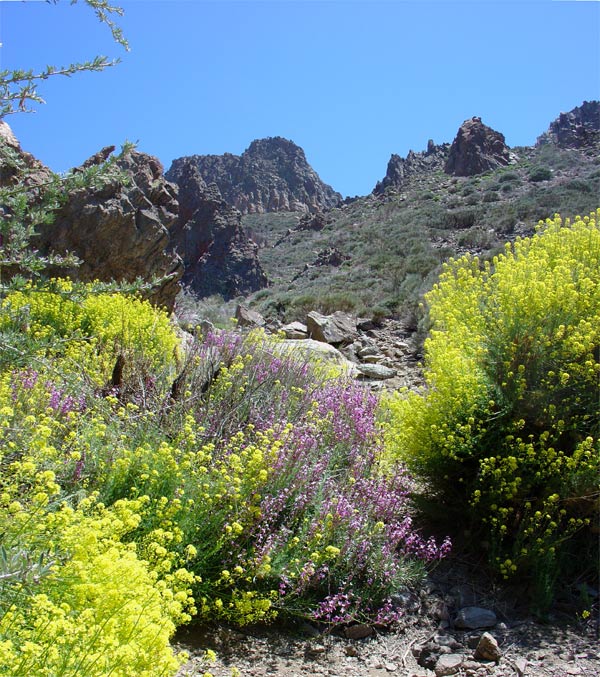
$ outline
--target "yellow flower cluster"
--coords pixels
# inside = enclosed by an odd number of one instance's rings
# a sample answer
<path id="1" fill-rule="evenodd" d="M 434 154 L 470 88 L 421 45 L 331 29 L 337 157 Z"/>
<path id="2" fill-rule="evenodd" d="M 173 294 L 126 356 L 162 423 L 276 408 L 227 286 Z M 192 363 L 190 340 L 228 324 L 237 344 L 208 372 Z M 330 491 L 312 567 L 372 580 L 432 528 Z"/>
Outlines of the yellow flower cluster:
<path id="1" fill-rule="evenodd" d="M 600 373 L 600 210 L 587 217 L 564 221 L 558 216 L 539 224 L 535 236 L 507 244 L 504 252 L 485 264 L 470 256 L 446 264 L 440 280 L 427 297 L 432 330 L 425 344 L 426 391 L 421 394 L 397 394 L 386 399 L 384 417 L 389 463 L 400 458 L 429 481 L 450 509 L 468 520 L 464 527 L 477 534 L 477 524 L 485 524 L 484 540 L 491 543 L 492 560 L 505 578 L 518 571 L 552 581 L 559 565 L 556 551 L 571 548 L 570 542 L 584 529 L 598 508 L 586 497 L 595 494 L 599 469 L 598 380 Z"/>
<path id="2" fill-rule="evenodd" d="M 73 674 L 102 677 L 108 673 L 124 677 L 134 674 L 149 677 L 158 674 L 173 674 L 186 656 L 175 656 L 168 641 L 191 605 L 189 586 L 192 576 L 187 572 L 176 572 L 177 581 L 162 581 L 138 555 L 134 545 L 121 543 L 119 537 L 139 523 L 134 510 L 124 504 L 111 511 L 89 498 L 74 509 L 64 502 L 49 512 L 32 512 L 22 507 L 0 521 L 5 543 L 24 550 L 32 557 L 40 550 L 49 552 L 50 567 L 31 588 L 18 580 L 0 595 L 0 674 L 40 677 Z"/>
<path id="3" fill-rule="evenodd" d="M 75 374 L 83 371 L 99 385 L 104 385 L 111 374 L 117 355 L 124 355 L 126 368 L 131 370 L 133 356 L 148 368 L 156 371 L 173 370 L 175 365 L 177 341 L 166 313 L 152 307 L 149 302 L 119 294 L 93 293 L 93 285 L 89 285 L 81 301 L 72 298 L 73 284 L 68 280 L 52 280 L 53 291 L 41 291 L 31 287 L 10 294 L 1 302 L 0 329 L 7 328 L 17 320 L 20 328 L 38 342 L 40 355 L 61 356 L 64 369 L 68 367 Z"/>

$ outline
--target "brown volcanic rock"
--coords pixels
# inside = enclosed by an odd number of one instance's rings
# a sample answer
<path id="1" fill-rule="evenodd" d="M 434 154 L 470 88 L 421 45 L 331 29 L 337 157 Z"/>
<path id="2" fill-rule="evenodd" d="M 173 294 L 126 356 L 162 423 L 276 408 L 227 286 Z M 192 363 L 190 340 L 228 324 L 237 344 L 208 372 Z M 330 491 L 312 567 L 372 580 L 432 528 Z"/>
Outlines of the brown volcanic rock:
<path id="1" fill-rule="evenodd" d="M 600 141 L 600 101 L 584 101 L 582 105 L 573 109 L 569 112 L 560 114 L 558 118 L 551 123 L 547 132 L 538 137 L 536 144 L 538 146 L 550 143 L 566 148 L 580 148 L 593 145 Z"/>
<path id="2" fill-rule="evenodd" d="M 284 211 L 314 212 L 336 206 L 341 201 L 341 195 L 323 182 L 308 163 L 303 150 L 293 142 L 280 137 L 254 140 L 241 156 L 231 154 L 182 157 L 175 160 L 167 173 L 167 178 L 178 183 L 182 168 L 188 162 L 194 163 L 206 184 L 215 183 L 225 201 L 244 214 Z"/>
<path id="3" fill-rule="evenodd" d="M 128 177 L 128 182 L 112 181 L 101 188 L 82 188 L 71 193 L 52 224 L 41 227 L 35 244 L 43 254 L 52 251 L 56 253 L 74 252 L 83 262 L 78 268 L 54 271 L 82 281 L 95 280 L 129 282 L 142 278 L 170 276 L 148 294 L 151 301 L 170 310 L 179 291 L 179 280 L 183 273 L 182 259 L 167 251 L 170 239 L 169 230 L 176 220 L 178 208 L 176 187 L 164 179 L 162 166 L 156 158 L 142 153 L 131 151 L 117 161 L 118 166 Z M 87 165 L 103 160 L 96 154 Z"/>
<path id="4" fill-rule="evenodd" d="M 73 253 L 83 262 L 79 267 L 49 269 L 48 274 L 66 276 L 82 281 L 92 280 L 130 282 L 138 278 L 170 276 L 148 294 L 150 300 L 171 310 L 179 288 L 178 280 L 184 272 L 182 262 L 175 254 L 165 252 L 169 242 L 169 229 L 177 217 L 178 204 L 176 199 L 177 187 L 165 181 L 159 161 L 151 156 L 131 151 L 118 160 L 117 164 L 127 177 L 126 182 L 114 179 L 100 188 L 81 188 L 71 192 L 51 223 L 38 226 L 38 234 L 31 242 L 41 255 Z M 7 124 L 0 121 L 0 143 L 4 152 L 0 164 L 0 185 L 21 185 L 28 189 L 30 199 L 35 200 L 35 188 L 51 180 L 53 173 L 30 154 L 24 152 Z M 112 153 L 113 147 L 107 147 L 84 163 L 84 167 L 101 163 Z"/>
<path id="5" fill-rule="evenodd" d="M 400 188 L 414 175 L 435 171 L 444 168 L 448 155 L 450 144 L 445 143 L 437 145 L 429 139 L 427 151 L 415 153 L 411 150 L 405 158 L 393 153 L 388 163 L 386 175 L 382 181 L 378 182 L 373 192 L 376 196 L 382 194 L 389 188 Z"/>
<path id="6" fill-rule="evenodd" d="M 179 218 L 173 232 L 173 245 L 183 258 L 185 270 L 183 280 L 199 297 L 220 294 L 227 300 L 242 294 L 247 294 L 266 286 L 267 280 L 258 260 L 258 246 L 248 238 L 242 226 L 240 213 L 223 200 L 216 185 L 207 186 L 192 158 L 188 158 L 178 163 L 176 176 L 180 187 L 179 193 L 180 209 Z"/>
<path id="7" fill-rule="evenodd" d="M 504 136 L 500 133 L 483 124 L 480 117 L 473 117 L 462 124 L 452 144 L 445 167 L 445 172 L 457 176 L 471 176 L 495 169 L 501 166 L 508 165 L 510 160 L 509 149 L 506 145 Z"/>

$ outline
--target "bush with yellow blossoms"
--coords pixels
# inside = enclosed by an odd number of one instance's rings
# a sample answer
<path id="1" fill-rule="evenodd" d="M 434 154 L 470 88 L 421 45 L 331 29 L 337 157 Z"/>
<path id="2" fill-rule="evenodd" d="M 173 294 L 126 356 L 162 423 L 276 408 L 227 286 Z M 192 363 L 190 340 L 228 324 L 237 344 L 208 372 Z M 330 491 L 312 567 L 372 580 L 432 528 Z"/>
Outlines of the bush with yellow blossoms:
<path id="1" fill-rule="evenodd" d="M 173 368 L 176 342 L 165 315 L 154 310 L 149 304 L 119 295 L 92 295 L 89 288 L 75 290 L 69 281 L 56 281 L 53 292 L 28 289 L 8 295 L 2 302 L 0 318 L 3 352 L 0 394 L 0 673 L 17 677 L 73 675 L 173 675 L 185 656 L 175 654 L 169 642 L 177 626 L 190 620 L 196 612 L 191 590 L 197 579 L 173 552 L 164 558 L 170 566 L 150 560 L 145 544 L 137 543 L 134 535 L 143 520 L 147 497 L 127 498 L 103 505 L 96 491 L 106 444 L 123 433 L 120 417 L 101 396 L 101 386 L 110 380 L 109 364 L 125 351 L 133 368 L 124 378 L 133 381 L 141 364 L 155 373 L 168 374 Z M 83 299 L 71 298 L 74 293 L 83 293 Z"/>
<path id="2" fill-rule="evenodd" d="M 518 240 L 489 263 L 470 256 L 447 263 L 437 285 L 427 296 L 432 330 L 425 344 L 426 390 L 421 394 L 401 394 L 389 398 L 387 444 L 390 458 L 407 462 L 411 469 L 426 480 L 429 493 L 425 503 L 432 515 L 444 515 L 462 526 L 472 545 L 485 544 L 492 564 L 506 580 L 517 576 L 528 583 L 536 606 L 543 611 L 551 601 L 557 584 L 597 575 L 598 541 L 591 528 L 598 523 L 599 426 L 600 328 L 600 212 L 565 222 L 559 216 L 540 223 L 534 237 Z"/>

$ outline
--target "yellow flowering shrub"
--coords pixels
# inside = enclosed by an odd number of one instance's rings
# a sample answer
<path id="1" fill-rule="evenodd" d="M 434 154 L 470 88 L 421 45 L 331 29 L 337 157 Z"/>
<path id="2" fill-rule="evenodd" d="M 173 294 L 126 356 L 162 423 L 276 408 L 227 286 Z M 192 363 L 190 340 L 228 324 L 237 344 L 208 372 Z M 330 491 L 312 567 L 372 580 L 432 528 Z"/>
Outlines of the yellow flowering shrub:
<path id="1" fill-rule="evenodd" d="M 94 293 L 92 284 L 76 289 L 70 280 L 52 280 L 51 291 L 41 290 L 30 285 L 23 290 L 10 293 L 2 300 L 0 316 L 0 330 L 15 324 L 39 344 L 39 356 L 60 357 L 63 368 L 76 373 L 82 371 L 98 385 L 105 385 L 111 375 L 117 356 L 122 355 L 126 372 L 141 364 L 148 371 L 174 371 L 177 341 L 166 313 L 153 307 L 149 302 L 120 294 Z"/>
<path id="2" fill-rule="evenodd" d="M 121 538 L 139 525 L 140 517 L 133 506 L 124 502 L 109 509 L 87 498 L 75 509 L 63 501 L 48 507 L 47 501 L 38 504 L 35 494 L 39 487 L 32 485 L 32 503 L 12 501 L 3 493 L 0 522 L 5 550 L 22 552 L 24 568 L 39 559 L 40 553 L 46 553 L 46 571 L 27 582 L 22 570 L 16 571 L 14 577 L 5 576 L 0 585 L 0 673 L 17 677 L 57 677 L 61 675 L 81 675 L 103 677 L 108 674 L 125 677 L 133 674 L 142 676 L 173 675 L 186 656 L 175 656 L 168 642 L 178 624 L 190 619 L 188 612 L 193 609 L 189 588 L 194 576 L 186 572 L 176 572 L 176 577 L 167 583 L 137 554 L 135 545 L 122 543 Z M 48 476 L 45 484 L 52 483 Z"/>
<path id="3" fill-rule="evenodd" d="M 469 255 L 446 265 L 438 283 L 427 296 L 432 329 L 425 345 L 425 371 L 427 387 L 423 394 L 398 394 L 388 398 L 387 446 L 390 459 L 401 459 L 426 480 L 432 492 L 432 512 L 445 513 L 478 540 L 490 544 L 490 559 L 504 577 L 529 576 L 540 607 L 548 604 L 557 576 L 592 570 L 597 542 L 589 532 L 590 523 L 598 519 L 598 488 L 600 420 L 598 416 L 598 386 L 600 371 L 600 211 L 570 222 L 559 217 L 540 223 L 535 236 L 506 245 L 504 253 L 483 264 Z"/>
<path id="4" fill-rule="evenodd" d="M 124 417 L 140 416 L 137 406 L 94 399 L 87 403 L 83 386 L 80 400 L 73 386 L 81 382 L 71 376 L 63 380 L 62 366 L 68 359 L 59 347 L 52 358 L 51 351 L 33 357 L 31 367 L 5 370 L 0 376 L 0 598 L 0 674 L 16 677 L 133 675 L 174 675 L 185 656 L 175 656 L 168 642 L 179 624 L 188 622 L 196 612 L 192 592 L 197 577 L 182 565 L 182 558 L 172 549 L 163 557 L 150 557 L 157 543 L 169 540 L 164 530 L 146 541 L 134 537 L 144 521 L 150 498 L 139 495 L 117 498 L 106 507 L 90 489 L 108 478 L 112 443 L 123 443 Z M 23 331 L 43 331 L 44 323 L 31 320 Z M 60 307 L 61 302 L 51 301 L 47 308 Z M 5 321 L 7 312 L 4 306 L 0 318 Z"/>

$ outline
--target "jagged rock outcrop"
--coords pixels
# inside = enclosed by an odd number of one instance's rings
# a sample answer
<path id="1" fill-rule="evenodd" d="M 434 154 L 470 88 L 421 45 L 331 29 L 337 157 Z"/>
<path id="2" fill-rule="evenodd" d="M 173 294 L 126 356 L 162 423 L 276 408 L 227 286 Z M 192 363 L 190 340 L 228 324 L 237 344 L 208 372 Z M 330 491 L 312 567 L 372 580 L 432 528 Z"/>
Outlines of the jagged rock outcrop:
<path id="1" fill-rule="evenodd" d="M 164 180 L 162 166 L 157 159 L 146 154 L 130 151 L 117 161 L 118 168 L 125 174 L 126 180 L 114 178 L 100 187 L 79 188 L 69 193 L 63 205 L 57 211 L 53 223 L 38 225 L 38 234 L 32 242 L 41 255 L 73 253 L 83 262 L 78 267 L 49 269 L 49 274 L 67 276 L 82 281 L 133 281 L 137 278 L 169 277 L 146 294 L 156 304 L 172 310 L 179 287 L 178 281 L 184 271 L 181 259 L 167 250 L 170 228 L 177 218 L 177 187 Z M 3 185 L 21 184 L 30 189 L 51 180 L 52 172 L 31 155 L 22 151 L 19 144 L 6 123 L 0 123 L 0 142 L 12 155 L 12 160 L 3 159 L 0 163 L 0 180 Z M 103 162 L 114 149 L 110 147 L 101 151 L 84 163 L 84 167 Z M 35 194 L 30 191 L 30 199 L 35 200 Z"/>
<path id="2" fill-rule="evenodd" d="M 183 261 L 169 250 L 170 230 L 176 221 L 178 212 L 177 187 L 164 180 L 162 164 L 152 156 L 131 150 L 118 160 L 117 164 L 127 177 L 127 181 L 114 180 L 99 188 L 81 188 L 70 193 L 67 201 L 57 213 L 53 223 L 40 228 L 35 243 L 41 252 L 73 252 L 83 261 L 80 267 L 57 271 L 83 281 L 102 280 L 133 281 L 137 278 L 170 276 L 148 294 L 151 301 L 170 310 L 180 289 L 179 281 L 183 274 Z M 100 157 L 93 156 L 84 166 L 103 161 Z"/>
<path id="3" fill-rule="evenodd" d="M 186 158 L 178 163 L 175 173 L 172 166 L 169 175 L 177 179 L 179 187 L 179 218 L 173 230 L 172 244 L 183 259 L 185 271 L 182 281 L 196 294 L 202 297 L 219 294 L 228 299 L 255 291 L 267 285 L 267 279 L 259 263 L 257 245 L 249 239 L 241 224 L 240 212 L 226 203 L 215 184 L 207 185 L 192 158 Z"/>
<path id="4" fill-rule="evenodd" d="M 600 101 L 589 101 L 584 101 L 582 105 L 577 107 L 566 113 L 561 113 L 558 118 L 551 123 L 548 130 L 537 139 L 536 146 L 552 143 L 564 148 L 582 148 L 600 142 Z"/>
<path id="5" fill-rule="evenodd" d="M 206 183 L 215 183 L 225 201 L 243 214 L 285 211 L 313 212 L 337 206 L 342 196 L 323 182 L 307 162 L 303 149 L 292 142 L 281 137 L 273 137 L 253 141 L 240 157 L 229 153 L 222 155 L 195 155 L 176 159 L 167 173 L 167 179 L 178 183 L 182 167 L 189 162 L 193 163 Z"/>
<path id="6" fill-rule="evenodd" d="M 462 124 L 451 146 L 444 170 L 448 174 L 456 176 L 471 176 L 483 173 L 510 164 L 510 152 L 508 147 L 505 143 L 505 138 L 502 134 L 483 124 L 480 117 L 473 117 Z"/>
<path id="7" fill-rule="evenodd" d="M 313 213 L 304 214 L 300 219 L 294 231 L 300 231 L 304 230 L 313 231 L 319 231 L 324 229 L 326 225 L 332 222 L 332 218 L 319 210 Z"/>
<path id="8" fill-rule="evenodd" d="M 403 158 L 396 154 L 392 154 L 388 163 L 386 175 L 383 180 L 378 182 L 373 192 L 376 195 L 381 195 L 389 188 L 401 188 L 409 178 L 417 174 L 430 172 L 444 168 L 450 147 L 448 143 L 437 145 L 430 139 L 426 151 L 420 152 L 409 151 L 407 157 Z"/>

